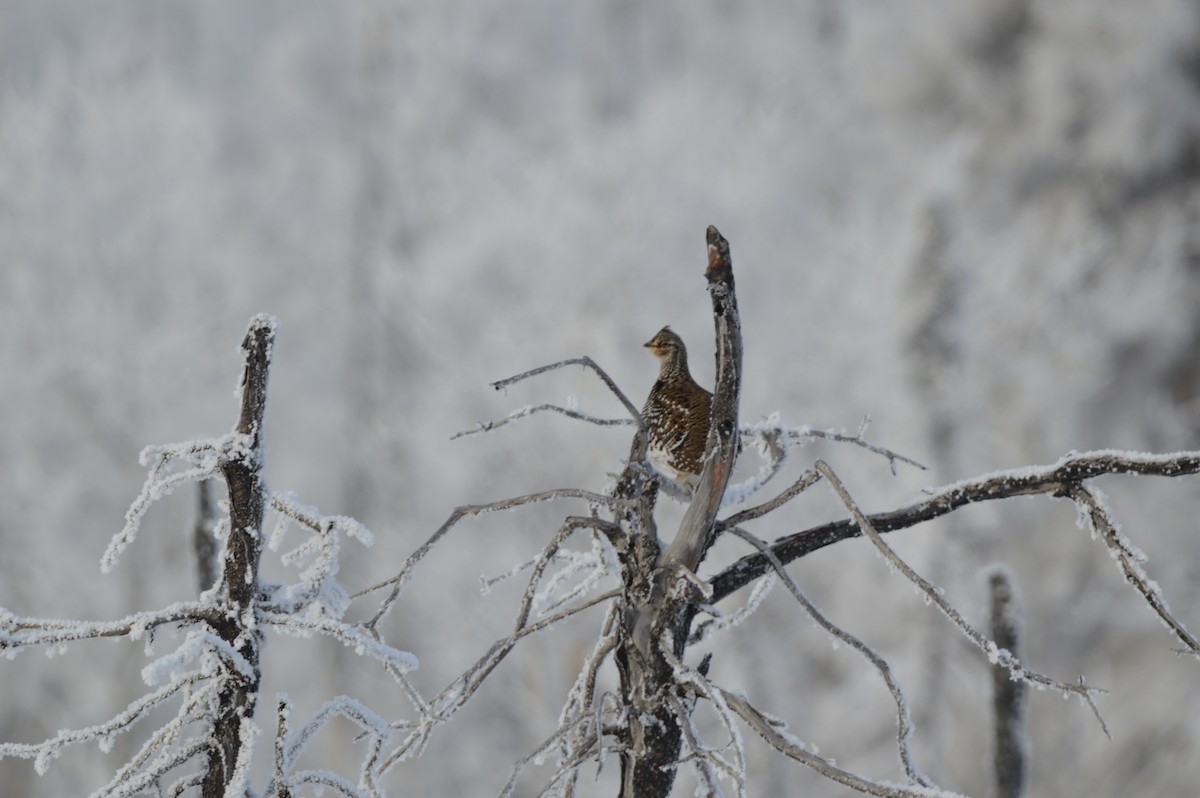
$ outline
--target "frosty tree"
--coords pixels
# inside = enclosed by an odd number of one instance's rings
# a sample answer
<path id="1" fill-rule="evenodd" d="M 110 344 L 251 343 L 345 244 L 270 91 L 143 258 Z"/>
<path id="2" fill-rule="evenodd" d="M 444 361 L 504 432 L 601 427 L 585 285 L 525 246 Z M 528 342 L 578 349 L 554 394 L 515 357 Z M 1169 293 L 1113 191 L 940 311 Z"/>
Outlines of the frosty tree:
<path id="1" fill-rule="evenodd" d="M 267 633 L 331 637 L 384 664 L 399 679 L 417 663 L 412 655 L 379 643 L 343 619 L 350 600 L 336 580 L 338 547 L 345 536 L 370 545 L 370 532 L 350 518 L 323 515 L 284 493 L 271 492 L 263 478 L 263 423 L 276 321 L 262 314 L 252 320 L 242 346 L 244 362 L 240 386 L 241 410 L 234 431 L 218 438 L 147 447 L 140 458 L 149 471 L 143 489 L 128 511 L 125 526 L 113 539 L 100 563 L 109 572 L 136 537 L 149 506 L 183 485 L 223 478 L 229 496 L 215 534 L 223 542 L 219 579 L 194 601 L 134 614 L 114 621 L 65 621 L 0 614 L 0 647 L 9 658 L 32 647 L 63 649 L 73 643 L 100 638 L 120 638 L 143 643 L 149 662 L 141 672 L 150 691 L 105 722 L 88 728 L 64 730 L 42 743 L 2 743 L 0 755 L 31 758 L 40 774 L 69 746 L 91 742 L 109 750 L 116 736 L 131 733 L 144 720 L 174 706 L 174 717 L 145 736 L 140 748 L 94 796 L 167 795 L 238 796 L 251 794 L 250 766 L 263 729 L 255 719 L 262 673 L 261 660 Z M 274 774 L 263 796 L 289 796 L 305 784 L 323 785 L 345 795 L 374 794 L 375 761 L 369 752 L 359 779 L 363 791 L 341 776 L 325 771 L 297 771 L 293 767 L 311 737 L 334 717 L 349 717 L 371 740 L 370 753 L 392 736 L 386 722 L 359 701 L 343 695 L 332 699 L 298 728 L 290 724 L 289 700 L 279 695 Z M 308 536 L 279 559 L 298 570 L 295 581 L 271 584 L 258 573 L 264 549 L 278 550 L 291 526 L 303 529 Z M 269 508 L 278 519 L 269 537 L 263 522 Z"/>
<path id="2" fill-rule="evenodd" d="M 496 779 L 501 796 L 518 794 L 518 781 L 537 764 L 554 763 L 537 794 L 570 797 L 584 792 L 584 772 L 616 763 L 621 798 L 668 796 L 686 772 L 701 795 L 752 795 L 754 774 L 747 769 L 746 730 L 783 755 L 856 792 L 878 796 L 946 796 L 911 751 L 914 727 L 902 684 L 887 658 L 821 613 L 787 569 L 788 564 L 843 540 L 871 548 L 948 619 L 948 629 L 982 651 L 996 672 L 998 782 L 1005 796 L 1020 794 L 1024 770 L 1020 707 L 1026 685 L 1077 698 L 1104 728 L 1092 685 L 1036 672 L 1022 658 L 1014 587 L 1002 567 L 992 571 L 994 616 L 990 638 L 890 546 L 884 537 L 976 503 L 1036 494 L 1071 502 L 1125 579 L 1189 654 L 1200 654 L 1200 644 L 1171 612 L 1161 591 L 1143 570 L 1144 556 L 1125 535 L 1094 480 L 1106 475 L 1180 476 L 1200 472 L 1200 451 L 1157 455 L 1112 450 L 1069 454 L 1055 463 L 989 473 L 929 491 L 919 500 L 885 512 L 866 514 L 845 481 L 821 459 L 764 502 L 751 502 L 784 468 L 798 443 L 818 436 L 860 447 L 893 469 L 917 463 L 864 438 L 783 425 L 776 417 L 752 426 L 739 421 L 743 343 L 728 242 L 711 226 L 707 232 L 707 276 L 716 336 L 716 382 L 704 470 L 678 527 L 661 540 L 654 510 L 662 484 L 646 461 L 647 431 L 636 406 L 597 363 L 586 357 L 555 363 L 494 383 L 498 389 L 557 368 L 579 364 L 599 377 L 626 409 L 628 418 L 599 418 L 570 405 L 538 404 L 472 431 L 481 433 L 538 413 L 553 412 L 589 423 L 635 428 L 630 455 L 610 490 L 555 489 L 457 509 L 384 581 L 351 595 L 337 580 L 339 547 L 346 537 L 370 545 L 372 535 L 354 519 L 324 514 L 267 485 L 263 470 L 266 391 L 276 325 L 267 315 L 253 318 L 244 342 L 239 416 L 233 431 L 221 437 L 146 448 L 141 455 L 149 476 L 101 561 L 105 572 L 114 569 L 152 503 L 185 485 L 223 481 L 227 496 L 214 532 L 220 544 L 213 584 L 196 599 L 110 621 L 70 621 L 0 614 L 0 646 L 10 658 L 31 648 L 55 649 L 104 637 L 143 643 L 147 693 L 101 724 L 61 732 L 47 740 L 0 743 L 0 756 L 32 758 L 39 773 L 74 744 L 94 743 L 107 750 L 118 735 L 139 735 L 140 747 L 94 796 L 171 795 L 283 798 L 319 790 L 359 798 L 404 794 L 403 763 L 422 754 L 435 731 L 449 725 L 514 649 L 532 636 L 603 605 L 604 620 L 556 720 L 546 719 L 544 741 Z M 888 780 L 850 771 L 789 730 L 765 696 L 749 695 L 749 685 L 721 683 L 710 674 L 725 631 L 754 612 L 773 585 L 781 584 L 795 600 L 797 617 L 810 619 L 836 643 L 870 663 L 894 700 L 894 735 L 898 772 Z M 510 629 L 433 695 L 421 692 L 409 677 L 417 658 L 387 640 L 388 617 L 414 599 L 405 590 L 415 572 L 467 517 L 548 502 L 576 503 L 546 544 L 503 576 L 526 584 Z M 261 696 L 263 661 L 271 656 L 270 637 L 277 634 L 334 638 L 386 674 L 409 710 L 393 717 L 378 709 L 395 696 L 334 696 L 301 721 L 287 695 Z M 299 764 L 315 735 L 340 716 L 354 723 L 364 750 L 357 778 Z M 785 534 L 769 528 L 780 508 L 818 488 L 831 491 L 846 510 L 844 519 Z M 702 567 L 715 542 L 722 536 L 746 546 L 743 558 L 706 575 Z M 282 583 L 263 578 L 263 559 L 275 556 L 294 528 L 303 538 L 278 558 L 295 575 Z M 740 450 L 759 452 L 765 464 L 742 484 L 729 484 Z M 254 759 L 271 761 L 261 786 L 254 786 Z M 741 588 L 751 588 L 743 607 L 725 606 Z M 700 641 L 712 642 L 710 655 L 694 655 Z"/>

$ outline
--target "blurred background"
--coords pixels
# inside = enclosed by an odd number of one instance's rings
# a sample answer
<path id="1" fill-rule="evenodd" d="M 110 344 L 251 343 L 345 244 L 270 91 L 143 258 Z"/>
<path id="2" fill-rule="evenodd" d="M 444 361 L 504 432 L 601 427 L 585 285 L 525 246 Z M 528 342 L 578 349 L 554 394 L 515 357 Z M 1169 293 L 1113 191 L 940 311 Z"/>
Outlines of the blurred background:
<path id="1" fill-rule="evenodd" d="M 843 444 L 798 449 L 789 475 L 827 457 L 868 511 L 888 509 L 935 485 L 1096 447 L 1167 451 L 1197 447 L 1200 310 L 1200 10 L 1191 0 L 906 0 L 598 1 L 498 0 L 189 3 L 182 0 L 0 0 L 0 606 L 27 616 L 110 618 L 196 596 L 193 492 L 181 492 L 155 508 L 115 572 L 101 576 L 97 561 L 145 479 L 136 457 L 144 445 L 219 435 L 234 426 L 240 340 L 254 312 L 280 317 L 267 420 L 268 482 L 331 514 L 353 514 L 377 534 L 374 549 L 346 542 L 341 582 L 353 590 L 390 575 L 456 506 L 564 485 L 601 490 L 628 450 L 629 428 L 597 429 L 548 415 L 451 443 L 451 434 L 529 403 L 575 398 L 597 416 L 622 414 L 591 374 L 572 368 L 496 393 L 488 382 L 556 359 L 591 354 L 640 405 L 658 366 L 640 345 L 668 322 L 688 341 L 697 380 L 712 385 L 712 322 L 703 276 L 705 226 L 714 223 L 731 242 L 746 342 L 743 420 L 778 412 L 786 422 L 853 431 L 870 415 L 869 438 L 930 465 L 891 475 L 884 460 Z M 987 627 L 984 568 L 999 561 L 1014 569 L 1026 605 L 1028 663 L 1051 676 L 1103 686 L 1109 742 L 1085 707 L 1043 692 L 1030 695 L 1031 795 L 1193 796 L 1200 773 L 1200 675 L 1061 500 L 1039 497 L 968 509 L 890 540 L 978 625 Z M 892 660 L 914 709 L 918 763 L 940 784 L 978 797 L 990 795 L 988 663 L 858 539 L 798 561 L 791 570 L 813 601 Z M 898 782 L 891 699 L 871 668 L 818 632 L 780 588 L 751 620 L 715 639 L 713 674 L 849 769 Z M 419 687 L 434 694 L 508 632 L 522 587 L 508 582 L 481 596 L 478 582 L 535 555 L 573 504 L 469 520 L 447 538 L 415 578 L 386 630 L 390 641 L 420 656 Z M 528 639 L 420 758 L 390 771 L 393 795 L 495 795 L 515 762 L 547 736 L 602 619 L 595 610 L 566 628 Z M 29 742 L 106 720 L 141 693 L 142 644 L 104 641 L 2 663 L 0 740 Z M 1100 482 L 1181 620 L 1200 627 L 1195 480 L 1108 478 Z M 409 712 L 396 687 L 336 643 L 271 638 L 260 724 L 273 731 L 273 693 L 287 690 L 301 715 L 344 692 L 395 718 Z M 67 753 L 40 778 L 27 761 L 0 761 L 6 795 L 83 796 L 105 784 L 158 715 L 105 753 L 90 745 Z M 769 750 L 748 732 L 750 795 L 849 795 Z M 820 487 L 753 528 L 770 539 L 844 514 Z M 360 748 L 348 723 L 324 731 L 306 763 L 355 777 Z M 616 762 L 581 783 L 586 794 L 613 795 Z M 517 794 L 533 794 L 553 771 L 546 765 L 523 775 Z M 721 543 L 707 568 L 746 553 L 737 543 Z M 659 518 L 666 537 L 680 507 L 664 501 Z"/>

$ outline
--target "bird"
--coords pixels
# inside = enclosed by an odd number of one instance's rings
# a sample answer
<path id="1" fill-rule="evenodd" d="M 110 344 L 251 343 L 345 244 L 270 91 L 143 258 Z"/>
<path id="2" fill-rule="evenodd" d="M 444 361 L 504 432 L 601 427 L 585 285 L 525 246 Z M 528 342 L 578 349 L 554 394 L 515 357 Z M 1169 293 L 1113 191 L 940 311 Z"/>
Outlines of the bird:
<path id="1" fill-rule="evenodd" d="M 689 491 L 695 491 L 702 470 L 710 424 L 712 394 L 696 383 L 688 370 L 686 346 L 680 337 L 667 326 L 644 344 L 660 362 L 660 373 L 640 414 L 648 431 L 647 459 L 655 469 Z"/>

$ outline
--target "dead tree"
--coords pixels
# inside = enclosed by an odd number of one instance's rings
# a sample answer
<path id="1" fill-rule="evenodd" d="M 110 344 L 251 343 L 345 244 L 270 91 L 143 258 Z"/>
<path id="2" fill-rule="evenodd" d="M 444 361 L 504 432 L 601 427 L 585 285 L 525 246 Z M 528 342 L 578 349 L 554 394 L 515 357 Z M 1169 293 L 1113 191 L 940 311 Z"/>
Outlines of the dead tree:
<path id="1" fill-rule="evenodd" d="M 628 419 L 599 418 L 572 406 L 538 404 L 459 435 L 489 431 L 546 411 L 594 424 L 636 426 L 628 462 L 609 493 L 596 494 L 576 489 L 550 490 L 488 504 L 461 506 L 404 564 L 398 574 L 357 595 L 392 588 L 366 627 L 381 639 L 380 624 L 400 598 L 404 582 L 430 550 L 465 517 L 552 500 L 583 500 L 589 512 L 567 517 L 548 545 L 526 565 L 530 573 L 513 629 L 428 703 L 431 709 L 384 762 L 389 764 L 420 750 L 433 728 L 446 722 L 522 639 L 600 603 L 609 606 L 595 649 L 585 661 L 555 729 L 538 748 L 517 762 L 501 795 L 513 795 L 518 777 L 531 763 L 553 756 L 558 764 L 540 794 L 573 797 L 582 764 L 619 755 L 622 798 L 667 796 L 681 768 L 692 769 L 704 794 L 723 795 L 719 781 L 731 782 L 737 795 L 746 795 L 745 759 L 737 724 L 750 728 L 781 753 L 854 790 L 879 797 L 947 795 L 915 762 L 909 746 L 913 730 L 905 697 L 888 661 L 848 631 L 835 626 L 811 603 L 786 569 L 787 563 L 849 538 L 863 537 L 1015 685 L 1035 684 L 1080 699 L 1107 732 L 1093 698 L 1100 690 L 1081 681 L 1062 681 L 1031 670 L 1004 639 L 993 639 L 971 625 L 938 588 L 901 559 L 882 537 L 979 502 L 1039 493 L 1073 501 L 1111 551 L 1126 579 L 1190 652 L 1200 654 L 1200 644 L 1169 611 L 1156 585 L 1144 574 L 1140 552 L 1123 535 L 1092 479 L 1109 474 L 1140 474 L 1173 477 L 1200 472 L 1200 452 L 1151 455 L 1112 451 L 1071 454 L 1053 465 L 995 472 L 930 491 L 921 501 L 888 512 L 866 515 L 836 472 L 819 459 L 772 499 L 717 517 L 722 505 L 742 504 L 780 472 L 794 443 L 813 436 L 844 441 L 885 457 L 894 472 L 898 463 L 919 464 L 865 440 L 865 426 L 852 436 L 784 426 L 776 417 L 755 425 L 738 424 L 741 365 L 741 335 L 728 242 L 710 226 L 706 275 L 715 315 L 717 376 L 704 472 L 677 531 L 666 546 L 660 544 L 654 514 L 659 484 L 646 459 L 646 431 L 636 407 L 597 364 L 586 356 L 558 362 L 494 383 L 498 389 L 553 369 L 578 364 L 596 373 L 626 408 Z M 808 616 L 835 639 L 870 662 L 892 694 L 896 709 L 896 752 L 907 784 L 880 783 L 840 768 L 788 733 L 782 721 L 753 705 L 740 690 L 721 686 L 709 678 L 709 658 L 689 663 L 688 647 L 731 623 L 716 607 L 743 587 L 755 586 L 748 605 L 734 616 L 749 614 L 772 581 L 782 582 Z M 849 511 L 847 519 L 763 540 L 746 529 L 821 482 L 826 482 Z M 704 578 L 697 573 L 706 553 L 719 535 L 738 537 L 754 549 L 742 559 Z M 740 440 L 762 452 L 766 466 L 742 485 L 728 485 Z M 706 744 L 692 716 L 703 701 L 729 734 L 725 744 Z M 599 673 L 611 660 L 620 684 L 616 695 L 598 689 Z M 591 539 L 591 555 L 564 550 L 569 537 L 587 532 Z"/>
<path id="2" fill-rule="evenodd" d="M 706 271 L 716 334 L 717 375 L 704 470 L 674 537 L 660 544 L 654 514 L 660 483 L 646 460 L 647 431 L 636 407 L 598 365 L 587 357 L 562 361 L 494 383 L 499 388 L 566 365 L 580 365 L 596 374 L 621 402 L 629 418 L 601 419 L 573 407 L 541 404 L 479 427 L 481 432 L 547 411 L 600 425 L 636 427 L 629 459 L 611 490 L 601 493 L 566 487 L 458 509 L 387 579 L 350 597 L 336 580 L 340 540 L 349 536 L 369 545 L 372 535 L 351 518 L 326 515 L 268 487 L 262 476 L 263 419 L 275 321 L 262 315 L 252 320 L 245 342 L 240 416 L 233 432 L 217 438 L 149 447 L 141 453 L 148 479 L 100 563 L 109 572 L 135 538 L 151 505 L 180 486 L 224 478 L 229 511 L 215 526 L 222 548 L 219 579 L 194 600 L 105 622 L 23 618 L 0 609 L 0 652 L 9 655 L 104 637 L 141 642 L 151 660 L 141 672 L 152 689 L 106 722 L 34 743 L 0 743 L 0 756 L 31 757 L 40 773 L 71 744 L 108 741 L 174 704 L 174 717 L 144 735 L 144 743 L 97 795 L 157 794 L 231 798 L 249 793 L 249 765 L 263 727 L 254 712 L 260 701 L 263 642 L 269 632 L 333 638 L 382 667 L 411 706 L 410 716 L 386 720 L 352 696 L 334 696 L 303 722 L 294 721 L 287 696 L 276 696 L 273 772 L 262 797 L 285 798 L 312 784 L 352 798 L 384 798 L 383 780 L 399 762 L 421 754 L 433 732 L 447 725 L 522 641 L 599 605 L 607 609 L 593 650 L 585 659 L 556 725 L 536 749 L 517 761 L 500 795 L 514 795 L 520 775 L 537 761 L 556 762 L 540 795 L 574 796 L 584 764 L 618 758 L 622 798 L 667 796 L 683 768 L 692 771 L 704 795 L 723 795 L 723 781 L 739 796 L 747 795 L 746 758 L 739 726 L 751 729 L 778 752 L 855 791 L 887 798 L 951 796 L 917 765 L 911 751 L 912 723 L 901 685 L 886 658 L 821 614 L 788 571 L 787 563 L 853 537 L 874 548 L 1009 679 L 1075 696 L 1101 720 L 1091 684 L 1062 681 L 1033 671 L 999 630 L 989 637 L 967 621 L 938 588 L 897 555 L 883 537 L 975 503 L 1038 494 L 1071 502 L 1112 556 L 1124 578 L 1190 653 L 1200 655 L 1200 644 L 1170 611 L 1160 590 L 1144 571 L 1145 558 L 1123 533 L 1094 480 L 1105 475 L 1134 474 L 1174 477 L 1200 472 L 1200 451 L 1159 455 L 1112 451 L 1073 453 L 1050 465 L 994 472 L 929 491 L 920 501 L 868 516 L 830 465 L 818 459 L 771 499 L 747 507 L 748 500 L 781 472 L 795 443 L 813 437 L 843 441 L 885 458 L 891 468 L 914 461 L 865 440 L 865 425 L 853 436 L 785 426 L 776 416 L 757 424 L 739 424 L 741 334 L 728 242 L 710 226 Z M 871 664 L 895 700 L 896 750 L 904 783 L 875 781 L 839 767 L 787 731 L 785 724 L 741 691 L 711 679 L 708 655 L 697 662 L 688 649 L 752 613 L 769 587 L 781 582 L 807 616 L 840 644 Z M 402 600 L 405 584 L 424 558 L 467 517 L 549 501 L 581 502 L 540 551 L 501 578 L 526 578 L 513 626 L 435 695 L 423 695 L 407 677 L 417 659 L 387 642 L 385 621 Z M 314 734 L 336 716 L 350 719 L 368 741 L 357 783 L 324 770 L 297 770 L 297 761 Z M 765 539 L 748 528 L 823 482 L 848 511 L 842 520 Z M 280 560 L 298 573 L 283 584 L 264 581 L 258 564 L 295 526 L 307 536 Z M 707 576 L 699 569 L 718 536 L 741 541 L 752 550 L 744 558 Z M 765 467 L 742 483 L 729 484 L 740 446 L 761 453 Z M 707 742 L 695 718 L 702 708 L 716 718 L 725 740 Z M 365 603 L 388 588 L 364 622 L 344 620 L 353 599 Z M 748 585 L 753 587 L 745 607 L 729 613 L 717 606 Z M 184 641 L 165 654 L 155 651 L 156 635 L 170 629 Z M 603 669 L 615 669 L 619 688 L 613 693 L 599 687 Z M 277 519 L 269 536 L 263 526 L 268 512 Z"/>
<path id="3" fill-rule="evenodd" d="M 100 563 L 106 573 L 116 568 L 122 552 L 135 541 L 150 506 L 179 487 L 223 478 L 228 492 L 228 513 L 216 523 L 215 536 L 223 543 L 216 583 L 201 562 L 201 581 L 213 585 L 194 599 L 157 610 L 143 610 L 110 622 L 19 617 L 0 608 L 0 651 L 10 657 L 33 648 L 61 650 L 74 643 L 109 637 L 138 642 L 151 660 L 141 671 L 151 690 L 105 722 L 82 729 L 66 729 L 38 743 L 0 742 L 0 756 L 32 758 L 39 774 L 69 746 L 96 741 L 105 751 L 116 735 L 129 734 L 148 717 L 174 705 L 175 715 L 143 736 L 141 747 L 95 795 L 111 796 L 200 794 L 202 798 L 232 798 L 249 794 L 249 766 L 262 730 L 254 716 L 261 686 L 263 641 L 268 632 L 335 638 L 364 657 L 382 664 L 401 682 L 416 663 L 414 656 L 381 643 L 343 619 L 350 598 L 336 580 L 339 539 L 350 536 L 369 546 L 371 534 L 351 518 L 324 515 L 286 493 L 270 491 L 263 478 L 263 422 L 276 321 L 263 314 L 252 319 L 244 341 L 239 418 L 233 431 L 220 437 L 145 448 L 141 458 L 149 473 L 141 492 L 128 511 L 124 528 L 113 538 Z M 274 772 L 263 798 L 283 798 L 304 784 L 322 785 L 345 797 L 379 798 L 384 794 L 376 782 L 380 752 L 393 733 L 387 722 L 355 698 L 337 695 L 301 724 L 289 724 L 290 704 L 280 696 Z M 357 784 L 328 771 L 297 771 L 296 761 L 316 732 L 336 716 L 350 719 L 370 741 Z M 280 559 L 298 572 L 293 581 L 268 583 L 258 574 L 265 543 L 278 546 L 293 526 L 309 534 Z M 213 526 L 202 519 L 192 536 L 202 555 Z M 167 653 L 155 652 L 159 636 L 184 640 Z M 277 519 L 269 536 L 263 519 L 269 510 Z"/>
<path id="4" fill-rule="evenodd" d="M 244 364 L 240 383 L 241 405 L 240 416 L 235 431 L 241 441 L 219 465 L 227 487 L 230 510 L 220 589 L 223 594 L 213 628 L 220 640 L 237 654 L 244 666 L 231 673 L 218 693 L 216 715 L 212 732 L 214 744 L 208 748 L 208 765 L 202 785 L 202 798 L 221 798 L 233 779 L 246 735 L 253 733 L 243 725 L 254 717 L 261 678 L 260 656 L 261 638 L 254 604 L 259 586 L 258 570 L 261 557 L 265 494 L 262 476 L 262 434 L 270 358 L 275 329 L 274 321 L 258 318 L 251 326 L 242 345 Z"/>

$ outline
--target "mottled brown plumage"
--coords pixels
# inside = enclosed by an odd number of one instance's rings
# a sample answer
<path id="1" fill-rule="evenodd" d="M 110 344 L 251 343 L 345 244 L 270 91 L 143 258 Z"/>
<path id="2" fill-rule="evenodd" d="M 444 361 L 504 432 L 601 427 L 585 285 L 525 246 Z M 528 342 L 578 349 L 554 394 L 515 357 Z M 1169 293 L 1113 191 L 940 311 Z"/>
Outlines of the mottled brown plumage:
<path id="1" fill-rule="evenodd" d="M 681 485 L 694 490 L 701 474 L 710 422 L 712 394 L 698 385 L 692 378 L 688 369 L 686 348 L 681 338 L 667 327 L 665 327 L 644 345 L 662 362 L 659 377 L 653 386 L 641 414 L 649 430 L 648 459 L 652 465 Z"/>

